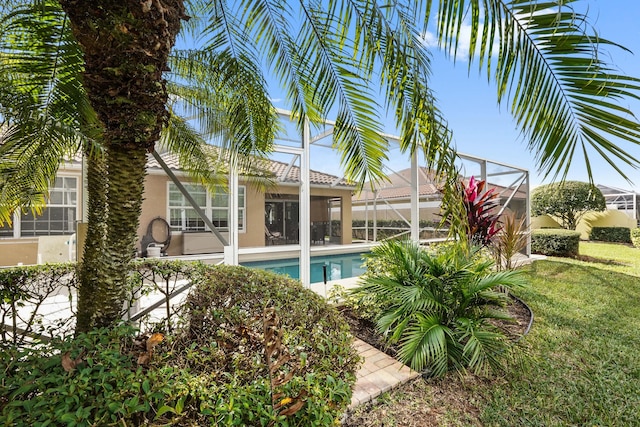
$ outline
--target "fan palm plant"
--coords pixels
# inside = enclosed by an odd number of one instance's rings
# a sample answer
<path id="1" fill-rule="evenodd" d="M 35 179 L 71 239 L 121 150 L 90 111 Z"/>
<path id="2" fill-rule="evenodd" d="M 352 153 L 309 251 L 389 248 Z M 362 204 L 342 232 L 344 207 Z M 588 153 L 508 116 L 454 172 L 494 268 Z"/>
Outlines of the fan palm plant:
<path id="1" fill-rule="evenodd" d="M 87 245 L 104 245 L 104 261 L 94 267 L 101 272 L 94 285 L 96 293 L 104 294 L 110 309 L 99 315 L 101 325 L 115 321 L 125 267 L 132 255 L 142 196 L 146 153 L 153 150 L 171 116 L 168 109 L 170 70 L 213 73 L 200 79 L 223 105 L 208 111 L 229 112 L 212 127 L 241 150 L 268 147 L 273 135 L 265 75 L 273 75 L 284 89 L 298 124 L 336 116 L 333 138 L 349 177 L 359 182 L 380 180 L 387 147 L 380 123 L 389 111 L 394 116 L 403 151 L 422 151 L 429 167 L 440 170 L 450 167 L 449 135 L 429 87 L 430 53 L 423 37 L 432 16 L 436 16 L 438 40 L 447 51 L 455 51 L 461 41 L 464 16 L 471 19 L 470 54 L 484 73 L 497 81 L 499 102 L 507 102 L 544 171 L 565 174 L 575 154 L 593 148 L 620 172 L 619 163 L 638 164 L 634 157 L 610 141 L 613 136 L 634 144 L 640 142 L 640 126 L 619 99 L 640 94 L 639 80 L 617 74 L 602 60 L 601 49 L 617 45 L 597 37 L 587 24 L 584 16 L 571 10 L 572 0 L 517 0 L 413 1 L 383 2 L 375 0 L 280 3 L 269 0 L 215 1 L 193 0 L 7 0 L 0 8 L 3 86 L 17 84 L 24 89 L 2 99 L 2 116 L 13 124 L 34 119 L 28 112 L 37 111 L 38 122 L 24 132 L 24 144 L 29 132 L 43 136 L 32 151 L 3 151 L 2 159 L 13 190 L 5 189 L 0 204 L 0 220 L 7 221 L 11 209 L 42 197 L 63 151 L 77 151 L 78 135 L 98 134 L 83 151 L 101 154 L 96 179 L 108 179 L 93 186 L 97 204 L 105 207 L 99 232 Z M 66 122 L 46 108 L 55 100 L 77 108 L 78 120 Z M 32 178 L 17 172 L 29 157 L 46 159 L 48 166 Z M 193 39 L 195 48 L 178 53 L 175 38 L 190 31 L 199 37 Z M 51 77 L 54 84 L 30 90 L 29 70 Z M 30 45 L 43 55 L 32 56 L 13 45 L 28 40 L 47 40 Z M 51 12 L 56 14 L 55 40 L 44 39 Z M 196 61 L 182 69 L 173 56 Z M 18 61 L 26 72 L 13 74 Z M 196 66 L 200 59 L 211 67 Z"/>
<path id="2" fill-rule="evenodd" d="M 507 355 L 508 341 L 503 332 L 490 321 L 495 320 L 510 320 L 509 316 L 500 308 L 508 302 L 508 296 L 499 288 L 508 289 L 521 286 L 523 282 L 518 272 L 511 271 L 499 272 L 492 271 L 492 261 L 483 260 L 457 245 L 445 245 L 443 250 L 431 252 L 410 241 L 388 241 L 373 249 L 369 256 L 386 266 L 386 272 L 367 276 L 361 286 L 353 290 L 353 295 L 368 300 L 375 299 L 383 308 L 376 320 L 378 331 L 385 335 L 389 344 L 398 344 L 398 358 L 420 372 L 426 368 L 431 375 L 440 376 L 450 369 L 470 369 L 477 373 L 499 368 L 503 358 Z"/>

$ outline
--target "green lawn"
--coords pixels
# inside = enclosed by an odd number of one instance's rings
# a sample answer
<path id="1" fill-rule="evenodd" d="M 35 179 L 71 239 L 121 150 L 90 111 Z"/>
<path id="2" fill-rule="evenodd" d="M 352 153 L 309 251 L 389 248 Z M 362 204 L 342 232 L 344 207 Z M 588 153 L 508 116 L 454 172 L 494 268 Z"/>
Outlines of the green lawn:
<path id="1" fill-rule="evenodd" d="M 602 243 L 581 243 L 579 254 L 625 264 L 619 265 L 602 262 L 584 262 L 555 258 L 537 262 L 525 268 L 531 287 L 520 295 L 534 311 L 535 317 L 534 327 L 526 338 L 526 353 L 507 375 L 490 388 L 477 387 L 474 391 L 483 397 L 480 419 L 485 425 L 508 426 L 640 426 L 640 299 L 640 250 L 628 246 Z"/>

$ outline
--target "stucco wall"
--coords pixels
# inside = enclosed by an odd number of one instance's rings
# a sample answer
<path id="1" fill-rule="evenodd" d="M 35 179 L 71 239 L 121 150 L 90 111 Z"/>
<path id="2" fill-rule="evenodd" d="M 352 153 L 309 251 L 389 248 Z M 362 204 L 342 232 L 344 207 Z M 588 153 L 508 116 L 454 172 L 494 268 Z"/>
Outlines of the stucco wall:
<path id="1" fill-rule="evenodd" d="M 33 238 L 7 239 L 0 240 L 0 266 L 14 266 L 20 263 L 24 265 L 31 265 L 37 263 L 38 243 L 38 237 Z"/>
<path id="2" fill-rule="evenodd" d="M 239 233 L 239 247 L 259 247 L 265 245 L 264 224 L 265 200 L 265 192 L 241 181 L 240 185 L 246 185 L 245 201 L 246 205 L 245 218 L 245 231 Z M 148 224 L 155 218 L 159 216 L 168 221 L 168 214 L 167 203 L 169 178 L 164 175 L 151 174 L 146 177 L 144 198 L 138 231 L 138 249 L 140 249 L 140 239 L 146 232 Z M 342 214 L 348 216 L 348 220 L 344 226 L 349 228 L 342 231 L 342 244 L 351 243 L 351 190 L 324 188 L 311 188 L 311 196 L 336 197 L 342 197 L 343 205 L 349 211 Z M 321 200 L 313 200 L 310 211 L 311 221 L 328 221 L 328 212 Z M 173 232 L 170 245 L 167 254 L 172 255 L 182 255 L 183 235 L 179 232 Z M 271 190 L 272 193 L 291 195 L 298 195 L 298 188 L 294 186 L 281 186 L 275 191 Z"/>
<path id="3" fill-rule="evenodd" d="M 602 212 L 590 212 L 585 215 L 577 225 L 576 230 L 581 232 L 581 239 L 588 239 L 592 228 L 595 227 L 626 227 L 631 229 L 636 228 L 636 223 L 631 217 L 624 213 L 617 210 L 609 210 Z"/>
<path id="4" fill-rule="evenodd" d="M 549 216 L 547 215 L 541 215 L 543 216 L 531 217 L 531 229 L 554 228 L 562 228 L 559 223 Z"/>
<path id="5" fill-rule="evenodd" d="M 239 233 L 239 247 L 256 247 L 265 245 L 265 232 L 264 228 L 265 218 L 265 195 L 263 191 L 256 190 L 253 186 L 247 185 L 246 190 L 246 231 L 243 233 Z"/>

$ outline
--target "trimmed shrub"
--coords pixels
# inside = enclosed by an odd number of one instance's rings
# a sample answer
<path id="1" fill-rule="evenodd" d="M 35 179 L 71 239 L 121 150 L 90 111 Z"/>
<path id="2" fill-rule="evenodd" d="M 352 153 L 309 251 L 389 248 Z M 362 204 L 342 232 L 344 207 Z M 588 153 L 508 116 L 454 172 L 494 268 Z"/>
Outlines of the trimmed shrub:
<path id="1" fill-rule="evenodd" d="M 0 344 L 0 425 L 24 426 L 39 425 L 123 425 L 316 426 L 333 425 L 350 402 L 359 357 L 351 345 L 353 339 L 343 318 L 319 296 L 289 278 L 243 267 L 203 266 L 199 271 L 202 275 L 180 312 L 181 320 L 173 335 L 139 335 L 130 326 L 121 326 L 25 347 Z M 157 264 L 149 267 L 162 276 L 183 267 Z"/>
<path id="2" fill-rule="evenodd" d="M 531 234 L 531 249 L 533 253 L 552 256 L 567 257 L 573 257 L 578 255 L 580 236 L 580 232 L 570 230 L 556 229 L 541 229 L 539 230 L 533 230 Z"/>
<path id="3" fill-rule="evenodd" d="M 632 229 L 630 233 L 631 237 L 632 243 L 636 248 L 640 248 L 640 228 L 634 228 L 636 229 Z"/>
<path id="4" fill-rule="evenodd" d="M 593 227 L 589 236 L 590 240 L 597 241 L 611 242 L 624 243 L 631 243 L 630 229 L 626 227 Z"/>
<path id="5" fill-rule="evenodd" d="M 243 267 L 220 266 L 207 270 L 205 280 L 196 287 L 186 301 L 184 314 L 185 325 L 173 348 L 173 356 L 187 366 L 203 383 L 189 391 L 195 399 L 191 404 L 196 408 L 211 410 L 216 416 L 215 420 L 233 420 L 234 425 L 266 425 L 271 419 L 280 425 L 303 426 L 330 426 L 349 405 L 359 357 L 351 345 L 353 339 L 346 321 L 316 293 L 302 287 L 299 282 L 283 276 Z M 269 341 L 274 341 L 277 348 L 270 347 Z M 211 386 L 215 386 L 215 394 L 211 395 Z M 268 330 L 276 332 L 270 338 Z"/>

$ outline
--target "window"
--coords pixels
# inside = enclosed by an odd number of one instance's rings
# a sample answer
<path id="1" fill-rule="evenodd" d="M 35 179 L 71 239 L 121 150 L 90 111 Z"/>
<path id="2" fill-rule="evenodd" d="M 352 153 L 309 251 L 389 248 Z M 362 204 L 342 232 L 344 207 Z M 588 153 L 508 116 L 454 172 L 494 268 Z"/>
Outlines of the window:
<path id="1" fill-rule="evenodd" d="M 14 237 L 14 230 L 12 225 L 11 227 L 8 223 L 4 223 L 4 224 L 0 226 L 0 237 L 7 237 L 9 238 Z"/>
<path id="2" fill-rule="evenodd" d="M 76 224 L 77 196 L 77 179 L 74 177 L 56 177 L 54 184 L 50 189 L 49 198 L 46 208 L 44 208 L 41 215 L 34 216 L 30 211 L 22 212 L 20 221 L 21 236 L 32 236 L 65 235 L 75 233 Z"/>
<path id="3" fill-rule="evenodd" d="M 209 194 L 203 186 L 195 184 L 184 184 L 184 186 L 205 214 L 220 231 L 229 231 L 229 194 L 221 188 L 213 194 Z M 174 183 L 169 183 L 169 212 L 170 224 L 173 231 L 205 231 L 206 227 L 203 220 L 199 217 L 195 210 L 189 203 Z M 238 212 L 238 228 L 243 233 L 245 229 L 245 186 L 239 186 L 238 203 L 239 207 Z"/>

